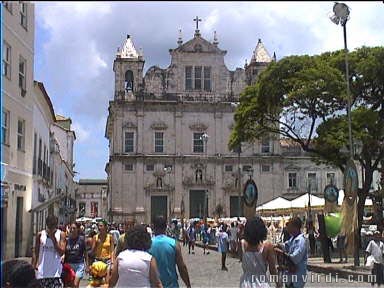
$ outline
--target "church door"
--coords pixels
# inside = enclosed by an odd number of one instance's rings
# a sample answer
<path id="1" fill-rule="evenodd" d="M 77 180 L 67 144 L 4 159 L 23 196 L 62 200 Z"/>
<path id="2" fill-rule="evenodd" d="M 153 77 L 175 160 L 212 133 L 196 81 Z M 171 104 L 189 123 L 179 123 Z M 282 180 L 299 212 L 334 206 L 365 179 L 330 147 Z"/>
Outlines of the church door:
<path id="1" fill-rule="evenodd" d="M 154 217 L 162 215 L 163 216 L 166 218 L 167 216 L 167 196 L 151 196 L 151 221 L 153 221 Z"/>
<path id="2" fill-rule="evenodd" d="M 205 201 L 205 190 L 190 190 L 190 218 L 203 218 L 204 216 L 204 211 L 206 210 Z"/>

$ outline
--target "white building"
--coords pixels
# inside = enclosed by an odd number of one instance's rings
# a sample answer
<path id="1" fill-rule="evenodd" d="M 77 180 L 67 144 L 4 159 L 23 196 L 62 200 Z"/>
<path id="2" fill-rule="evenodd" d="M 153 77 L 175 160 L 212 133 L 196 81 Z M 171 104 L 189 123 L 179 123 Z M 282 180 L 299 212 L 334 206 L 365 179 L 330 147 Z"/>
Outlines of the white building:
<path id="1" fill-rule="evenodd" d="M 6 169 L 2 175 L 1 190 L 2 188 L 1 210 L 3 222 L 2 227 L 2 235 L 4 240 L 2 244 L 3 254 L 5 258 L 24 256 L 31 253 L 29 244 L 31 216 L 29 212 L 32 202 L 32 188 L 33 126 L 33 105 L 34 33 L 34 4 L 22 1 L 18 2 L 8 1 L 2 1 L 3 9 L 1 22 L 3 35 L 2 43 L 3 47 L 2 70 L 2 95 L 3 99 L 2 116 L 2 132 L 1 147 L 2 169 Z"/>
<path id="2" fill-rule="evenodd" d="M 313 193 L 321 193 L 327 183 L 334 179 L 337 185 L 341 185 L 341 173 L 335 168 L 315 165 L 308 156 L 287 141 L 270 137 L 251 144 L 243 143 L 240 155 L 228 149 L 228 141 L 234 122 L 233 116 L 240 94 L 246 86 L 257 81 L 257 77 L 276 56 L 270 57 L 260 38 L 252 55 L 250 63 L 233 71 L 227 69 L 224 59 L 226 51 L 219 49 L 216 33 L 212 43 L 204 39 L 197 29 L 193 38 L 184 44 L 180 36 L 177 48 L 169 50 L 171 58 L 170 64 L 165 70 L 154 65 L 143 75 L 144 57 L 136 49 L 129 35 L 115 57 L 113 68 L 115 75 L 115 95 L 109 106 L 109 115 L 106 127 L 106 136 L 109 140 L 110 158 L 106 166 L 109 193 L 108 208 L 113 221 L 122 221 L 128 216 L 135 216 L 139 222 L 149 223 L 154 215 L 161 214 L 170 217 L 203 217 L 205 213 L 212 217 L 218 206 L 223 206 L 223 216 L 239 215 L 239 196 L 247 179 L 249 170 L 259 190 L 258 203 L 263 203 L 279 195 L 299 195 L 307 191 L 309 184 Z"/>

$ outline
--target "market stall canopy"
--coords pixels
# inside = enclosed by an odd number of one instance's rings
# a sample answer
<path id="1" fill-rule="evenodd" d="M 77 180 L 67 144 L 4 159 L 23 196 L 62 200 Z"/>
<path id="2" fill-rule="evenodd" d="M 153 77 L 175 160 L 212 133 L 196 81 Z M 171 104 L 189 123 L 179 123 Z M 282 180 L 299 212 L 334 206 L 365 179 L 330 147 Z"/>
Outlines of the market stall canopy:
<path id="1" fill-rule="evenodd" d="M 344 197 L 344 191 L 341 189 L 340 191 L 339 189 L 338 205 L 341 205 L 343 201 Z M 366 198 L 365 202 L 365 206 L 372 206 L 373 204 L 372 199 L 370 199 Z"/>
<path id="2" fill-rule="evenodd" d="M 282 197 L 278 197 L 274 199 L 261 205 L 256 208 L 256 211 L 266 210 L 283 209 L 291 208 L 291 202 L 288 200 Z"/>
<path id="3" fill-rule="evenodd" d="M 292 200 L 291 201 L 291 207 L 294 208 L 303 208 L 308 207 L 309 194 L 306 193 Z M 326 203 L 325 202 L 324 198 L 321 198 L 314 195 L 310 195 L 310 205 L 313 206 L 322 206 Z"/>

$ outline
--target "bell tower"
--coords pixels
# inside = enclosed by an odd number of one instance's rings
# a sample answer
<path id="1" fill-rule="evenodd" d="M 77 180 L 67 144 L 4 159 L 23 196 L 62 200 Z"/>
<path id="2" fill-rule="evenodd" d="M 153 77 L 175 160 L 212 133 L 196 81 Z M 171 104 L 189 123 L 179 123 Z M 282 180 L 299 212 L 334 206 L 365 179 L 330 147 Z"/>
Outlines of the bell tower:
<path id="1" fill-rule="evenodd" d="M 260 73 L 267 68 L 268 64 L 269 64 L 273 61 L 276 61 L 276 57 L 275 52 L 273 57 L 270 57 L 270 56 L 264 45 L 261 40 L 262 39 L 258 39 L 258 42 L 252 56 L 251 60 L 249 64 L 246 63 L 244 68 L 245 68 L 246 73 L 247 85 L 251 85 L 255 83 Z"/>
<path id="2" fill-rule="evenodd" d="M 141 51 L 137 51 L 130 35 L 128 35 L 122 48 L 118 48 L 114 62 L 113 66 L 113 70 L 115 74 L 115 93 L 114 100 L 121 100 L 134 101 L 138 95 L 143 89 L 143 69 L 145 61 L 143 60 L 143 56 Z"/>

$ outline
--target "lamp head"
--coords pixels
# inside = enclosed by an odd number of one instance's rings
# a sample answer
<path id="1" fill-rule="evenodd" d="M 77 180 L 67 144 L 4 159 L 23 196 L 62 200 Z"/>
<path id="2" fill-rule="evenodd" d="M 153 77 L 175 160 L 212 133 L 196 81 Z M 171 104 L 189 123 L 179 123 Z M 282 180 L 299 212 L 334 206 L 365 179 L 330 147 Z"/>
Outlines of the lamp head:
<path id="1" fill-rule="evenodd" d="M 348 6 L 346 4 L 342 3 L 335 2 L 333 9 L 334 15 L 330 17 L 331 21 L 335 23 L 337 26 L 339 23 L 343 26 L 345 25 L 349 18 L 350 10 Z"/>
<path id="2" fill-rule="evenodd" d="M 340 21 L 339 22 L 339 18 L 335 15 L 332 15 L 329 17 L 332 22 L 337 25 L 338 25 Z"/>

